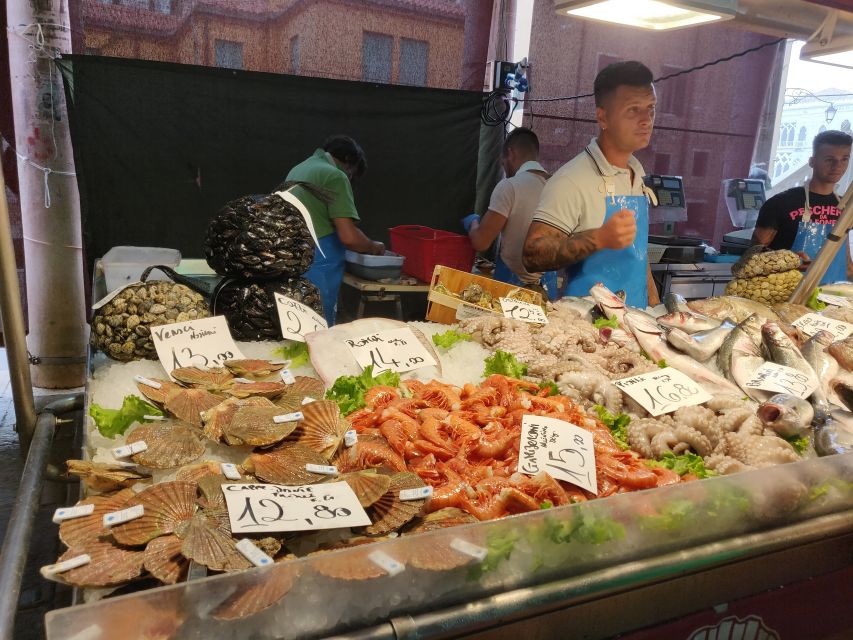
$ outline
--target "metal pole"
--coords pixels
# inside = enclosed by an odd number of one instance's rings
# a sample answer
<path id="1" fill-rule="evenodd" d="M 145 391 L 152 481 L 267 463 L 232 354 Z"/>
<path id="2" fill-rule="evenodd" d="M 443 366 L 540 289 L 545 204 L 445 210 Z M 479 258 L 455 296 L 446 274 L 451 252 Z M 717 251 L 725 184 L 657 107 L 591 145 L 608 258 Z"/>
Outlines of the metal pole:
<path id="1" fill-rule="evenodd" d="M 20 594 L 21 583 L 31 541 L 34 522 L 38 511 L 45 470 L 57 421 L 57 416 L 83 407 L 82 393 L 50 403 L 39 416 L 33 434 L 32 445 L 29 449 L 16 499 L 10 518 L 0 554 L 0 593 L 4 594 L 0 600 L 0 640 L 14 638 L 14 622 Z"/>
<path id="2" fill-rule="evenodd" d="M 12 239 L 5 185 L 0 161 L 0 311 L 7 353 L 16 419 L 16 428 L 24 451 L 29 447 L 36 421 L 32 382 L 30 372 L 19 283 Z"/>
<path id="3" fill-rule="evenodd" d="M 819 284 L 822 277 L 842 246 L 849 252 L 847 233 L 853 226 L 853 207 L 847 208 L 853 196 L 853 184 L 851 184 L 839 202 L 838 207 L 842 212 L 838 220 L 817 255 L 808 268 L 799 284 L 789 298 L 789 303 L 803 304 L 807 301 L 812 292 Z"/>

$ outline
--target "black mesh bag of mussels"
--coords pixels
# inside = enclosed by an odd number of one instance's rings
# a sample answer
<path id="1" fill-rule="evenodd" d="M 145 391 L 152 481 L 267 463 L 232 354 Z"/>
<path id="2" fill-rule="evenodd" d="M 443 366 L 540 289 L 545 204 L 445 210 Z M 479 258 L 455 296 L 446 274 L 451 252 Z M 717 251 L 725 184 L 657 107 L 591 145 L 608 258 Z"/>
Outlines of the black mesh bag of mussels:
<path id="1" fill-rule="evenodd" d="M 309 307 L 322 316 L 323 310 L 320 293 L 316 286 L 305 278 L 300 277 L 287 279 L 263 281 L 227 278 L 219 284 L 213 295 L 212 309 L 213 315 L 224 315 L 234 338 L 240 340 L 282 340 L 282 335 L 275 297 L 276 292 Z"/>

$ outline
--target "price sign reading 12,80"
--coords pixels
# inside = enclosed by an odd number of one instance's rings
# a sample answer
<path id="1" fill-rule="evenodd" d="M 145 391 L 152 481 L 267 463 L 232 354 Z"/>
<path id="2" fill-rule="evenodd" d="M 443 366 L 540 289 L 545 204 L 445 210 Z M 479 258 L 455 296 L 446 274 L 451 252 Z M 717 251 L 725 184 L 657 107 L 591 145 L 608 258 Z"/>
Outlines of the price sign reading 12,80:
<path id="1" fill-rule="evenodd" d="M 614 384 L 639 403 L 650 413 L 655 416 L 672 412 L 679 408 L 701 404 L 712 399 L 711 395 L 699 384 L 695 382 L 681 371 L 670 367 L 666 367 L 661 370 L 613 381 Z"/>
<path id="2" fill-rule="evenodd" d="M 324 318 L 318 314 L 314 310 L 299 302 L 275 292 L 275 297 L 282 335 L 286 339 L 302 342 L 305 342 L 305 335 L 312 332 L 327 329 L 328 325 Z"/>
<path id="3" fill-rule="evenodd" d="M 406 327 L 397 329 L 382 331 L 355 339 L 349 339 L 345 341 L 359 365 L 363 368 L 372 365 L 374 374 L 387 370 L 401 373 L 429 366 L 436 366 L 436 361 L 410 329 Z"/>
<path id="4" fill-rule="evenodd" d="M 244 358 L 232 338 L 224 315 L 152 327 L 151 335 L 161 364 L 170 375 L 174 369 L 193 366 L 201 368 L 221 367 L 228 360 Z"/>

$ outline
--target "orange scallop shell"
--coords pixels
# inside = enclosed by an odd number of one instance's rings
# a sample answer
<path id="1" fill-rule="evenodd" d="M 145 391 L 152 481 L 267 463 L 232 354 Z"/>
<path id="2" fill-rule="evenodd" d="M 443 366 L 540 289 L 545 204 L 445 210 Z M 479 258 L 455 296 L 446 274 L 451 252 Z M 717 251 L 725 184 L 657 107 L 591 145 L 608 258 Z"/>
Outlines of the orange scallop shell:
<path id="1" fill-rule="evenodd" d="M 267 360 L 253 359 L 244 359 L 242 360 L 229 360 L 224 362 L 225 367 L 235 375 L 252 379 L 263 379 L 284 368 L 284 363 L 273 363 Z"/>
<path id="2" fill-rule="evenodd" d="M 405 501 L 399 499 L 399 492 L 403 490 L 424 487 L 425 483 L 417 474 L 410 472 L 403 472 L 392 475 L 389 490 L 366 510 L 372 524 L 364 528 L 365 533 L 372 535 L 383 535 L 396 530 L 413 519 L 421 513 L 426 502 L 424 499 Z"/>
<path id="3" fill-rule="evenodd" d="M 203 369 L 196 367 L 184 367 L 175 369 L 171 372 L 171 376 L 178 382 L 215 393 L 225 390 L 229 387 L 234 377 L 232 373 L 223 367 L 215 368 Z"/>
<path id="4" fill-rule="evenodd" d="M 80 567 L 55 575 L 57 579 L 67 584 L 80 587 L 106 587 L 120 585 L 129 581 L 141 575 L 143 569 L 144 553 L 142 549 L 130 549 L 124 548 L 108 540 L 93 540 L 87 543 L 70 548 L 60 556 L 58 563 L 86 553 L 92 558 L 89 563 Z"/>
<path id="5" fill-rule="evenodd" d="M 235 382 L 225 392 L 232 396 L 240 398 L 251 397 L 259 397 L 274 398 L 281 395 L 286 389 L 286 385 L 282 382 L 253 382 L 247 383 Z"/>
<path id="6" fill-rule="evenodd" d="M 171 381 L 157 378 L 149 379 L 161 385 L 159 389 L 136 381 L 137 388 L 144 397 L 160 407 L 162 407 L 169 392 L 182 389 L 181 385 Z"/>
<path id="7" fill-rule="evenodd" d="M 283 394 L 276 398 L 275 404 L 283 408 L 288 412 L 293 412 L 301 409 L 304 398 L 322 399 L 325 394 L 325 386 L 321 380 L 312 377 L 300 376 L 296 376 L 294 384 L 289 384 Z"/>
<path id="8" fill-rule="evenodd" d="M 306 404 L 301 408 L 304 418 L 293 433 L 287 438 L 289 442 L 295 442 L 309 447 L 322 454 L 326 459 L 330 459 L 337 451 L 343 441 L 344 433 L 349 429 L 349 425 L 341 416 L 337 403 L 329 400 L 319 400 Z"/>
<path id="9" fill-rule="evenodd" d="M 165 469 L 177 467 L 191 462 L 197 459 L 204 453 L 205 447 L 198 435 L 198 431 L 185 425 L 167 422 L 156 422 L 142 425 L 133 430 L 126 439 L 126 445 L 145 440 L 147 446 L 146 450 L 132 456 L 133 462 L 150 468 Z"/>
<path id="10" fill-rule="evenodd" d="M 337 545 L 332 549 L 314 552 L 308 555 L 312 558 L 311 564 L 316 571 L 328 577 L 344 580 L 366 580 L 385 576 L 386 572 L 368 557 L 373 551 L 372 544 L 379 540 L 375 538 L 360 537 L 352 539 L 341 545 Z M 350 549 L 347 553 L 328 553 L 343 548 Z M 363 545 L 368 545 L 362 549 L 352 549 Z"/>
<path id="11" fill-rule="evenodd" d="M 211 613 L 213 618 L 224 621 L 244 618 L 258 613 L 270 607 L 283 598 L 292 588 L 298 575 L 297 571 L 293 566 L 282 564 L 277 564 L 253 575 L 251 583 L 241 587 L 232 595 L 215 608 Z"/>
<path id="12" fill-rule="evenodd" d="M 147 544 L 144 554 L 144 567 L 153 576 L 165 584 L 173 584 L 185 580 L 189 567 L 189 561 L 181 554 L 182 540 L 173 534 L 169 534 L 153 540 Z"/>
<path id="13" fill-rule="evenodd" d="M 270 400 L 261 397 L 241 398 L 229 397 L 202 414 L 203 430 L 205 435 L 210 439 L 216 441 L 222 441 L 224 431 L 232 421 L 236 413 L 240 408 L 253 406 L 260 407 L 274 407 Z"/>
<path id="14" fill-rule="evenodd" d="M 130 498 L 135 496 L 135 492 L 128 487 L 115 493 L 93 496 L 77 502 L 75 506 L 91 504 L 95 505 L 93 513 L 89 515 L 62 521 L 59 527 L 59 535 L 62 542 L 69 547 L 79 546 L 91 541 L 110 537 L 110 529 L 103 526 L 103 516 L 108 513 L 120 510 L 125 502 Z"/>
<path id="15" fill-rule="evenodd" d="M 295 421 L 276 423 L 273 418 L 282 414 L 282 410 L 278 407 L 273 406 L 267 407 L 245 406 L 239 408 L 228 425 L 223 428 L 223 437 L 226 443 L 230 445 L 267 446 L 275 444 L 281 441 L 291 434 L 297 427 L 298 423 Z"/>
<path id="16" fill-rule="evenodd" d="M 288 485 L 310 484 L 326 480 L 328 476 L 311 472 L 304 468 L 306 464 L 328 465 L 328 460 L 321 454 L 306 446 L 299 444 L 283 443 L 271 449 L 252 453 L 243 465 L 247 472 L 252 473 L 266 482 Z"/>
<path id="17" fill-rule="evenodd" d="M 201 414 L 222 402 L 223 398 L 201 389 L 181 389 L 171 391 L 167 394 L 164 407 L 172 415 L 194 426 L 201 428 L 202 424 Z"/>
<path id="18" fill-rule="evenodd" d="M 347 473 L 340 476 L 339 480 L 346 481 L 357 497 L 362 507 L 366 508 L 373 504 L 387 492 L 390 487 L 391 481 L 390 476 L 367 470 Z"/>
<path id="19" fill-rule="evenodd" d="M 234 539 L 226 532 L 222 530 L 219 520 L 200 512 L 183 525 L 177 532 L 178 536 L 182 538 L 181 553 L 186 557 L 214 571 L 236 571 L 251 568 L 251 564 L 236 548 Z"/>
<path id="20" fill-rule="evenodd" d="M 159 536 L 174 532 L 179 523 L 191 519 L 196 510 L 196 485 L 188 482 L 174 481 L 156 484 L 144 490 L 127 501 L 121 508 L 125 509 L 140 504 L 144 506 L 144 516 L 113 527 L 112 532 L 114 538 L 118 543 L 128 545 L 142 545 Z"/>

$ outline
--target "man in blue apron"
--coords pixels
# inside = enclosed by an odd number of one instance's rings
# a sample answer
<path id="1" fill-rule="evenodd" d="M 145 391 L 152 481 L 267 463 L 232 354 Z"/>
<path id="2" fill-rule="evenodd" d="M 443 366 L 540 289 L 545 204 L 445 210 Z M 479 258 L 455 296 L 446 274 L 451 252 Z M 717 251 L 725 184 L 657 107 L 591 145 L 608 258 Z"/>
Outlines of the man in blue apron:
<path id="1" fill-rule="evenodd" d="M 494 279 L 522 287 L 542 287 L 553 301 L 558 296 L 556 272 L 530 273 L 522 265 L 522 255 L 525 238 L 544 186 L 550 174 L 538 162 L 539 142 L 535 132 L 520 126 L 507 135 L 502 148 L 501 161 L 506 177 L 498 183 L 492 193 L 488 210 L 481 220 L 475 213 L 462 220 L 475 251 L 486 251 L 498 237 L 499 245 L 496 251 Z"/>
<path id="2" fill-rule="evenodd" d="M 629 61 L 610 65 L 597 74 L 594 85 L 596 111 L 599 133 L 581 153 L 557 171 L 545 186 L 524 245 L 524 267 L 533 272 L 566 268 L 567 276 L 566 296 L 586 296 L 595 282 L 602 282 L 612 290 L 626 290 L 628 305 L 642 308 L 660 303 L 648 263 L 648 226 L 649 194 L 643 183 L 644 169 L 632 153 L 648 146 L 654 125 L 656 97 L 651 70 L 639 62 Z"/>
<path id="3" fill-rule="evenodd" d="M 850 159 L 853 137 L 844 132 L 830 130 L 818 134 L 813 141 L 813 154 L 809 161 L 812 171 L 812 177 L 805 187 L 796 187 L 777 194 L 767 200 L 760 210 L 752 238 L 753 244 L 761 244 L 772 250 L 789 249 L 800 254 L 806 264 L 815 258 L 839 218 L 838 199 L 834 192 L 837 183 L 846 173 Z M 836 282 L 849 279 L 847 266 L 851 263 L 847 237 L 840 240 L 841 246 L 821 280 L 821 284 Z"/>
<path id="4" fill-rule="evenodd" d="M 366 170 L 366 157 L 360 146 L 351 137 L 339 135 L 327 138 L 322 148 L 316 150 L 312 156 L 296 166 L 288 173 L 286 181 L 300 181 L 312 184 L 327 190 L 333 198 L 327 204 L 298 186 L 291 191 L 308 208 L 319 242 L 319 251 L 315 251 L 314 261 L 309 271 L 303 275 L 320 289 L 326 322 L 334 326 L 339 292 L 344 272 L 346 250 L 376 255 L 384 255 L 385 248 L 382 242 L 370 240 L 354 223 L 360 220 L 354 202 L 351 180 L 362 175 Z"/>

